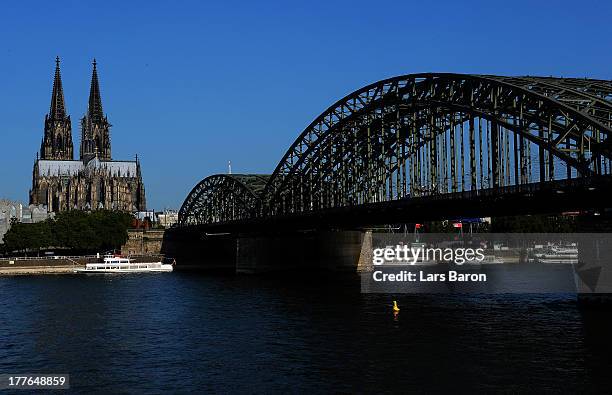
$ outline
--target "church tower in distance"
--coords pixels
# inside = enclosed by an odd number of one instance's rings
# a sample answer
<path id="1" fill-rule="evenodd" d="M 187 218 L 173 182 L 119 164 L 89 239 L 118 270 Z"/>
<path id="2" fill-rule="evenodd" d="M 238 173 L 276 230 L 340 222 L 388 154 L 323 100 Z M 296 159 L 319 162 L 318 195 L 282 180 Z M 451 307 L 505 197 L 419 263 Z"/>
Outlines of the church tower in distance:
<path id="1" fill-rule="evenodd" d="M 57 58 L 50 113 L 45 117 L 44 135 L 40 152 L 35 161 L 32 176 L 32 187 L 30 191 L 30 204 L 46 207 L 49 212 L 60 212 L 72 210 L 92 211 L 101 209 L 134 212 L 146 210 L 145 186 L 142 179 L 141 166 L 137 155 L 135 160 L 111 160 L 110 125 L 103 113 L 95 58 L 93 64 L 93 72 L 86 115 L 81 121 L 82 131 L 81 140 L 80 159 L 74 161 L 70 118 L 66 113 L 59 66 L 59 58 Z"/>
<path id="2" fill-rule="evenodd" d="M 40 151 L 41 159 L 52 160 L 73 160 L 73 147 L 70 116 L 66 116 L 66 110 L 60 71 L 60 60 L 57 56 L 51 103 L 49 113 L 45 117 L 44 134 Z"/>
<path id="3" fill-rule="evenodd" d="M 100 160 L 111 161 L 111 152 L 110 135 L 109 130 L 111 126 L 103 112 L 100 90 L 97 72 L 97 64 L 95 58 L 93 61 L 93 68 L 89 98 L 87 113 L 81 120 L 81 136 L 80 159 L 86 161 L 97 156 Z"/>

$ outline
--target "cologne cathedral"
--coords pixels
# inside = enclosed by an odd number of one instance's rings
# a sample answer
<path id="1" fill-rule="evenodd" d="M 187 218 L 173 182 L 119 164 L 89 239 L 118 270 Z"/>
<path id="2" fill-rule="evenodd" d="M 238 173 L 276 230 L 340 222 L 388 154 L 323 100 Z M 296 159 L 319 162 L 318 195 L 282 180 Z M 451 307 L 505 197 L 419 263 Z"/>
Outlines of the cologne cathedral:
<path id="1" fill-rule="evenodd" d="M 49 212 L 57 212 L 69 210 L 85 210 L 106 209 L 126 211 L 144 211 L 146 207 L 145 191 L 138 157 L 133 161 L 121 161 L 111 160 L 110 124 L 103 111 L 95 58 L 94 60 L 87 112 L 80 122 L 81 132 L 79 160 L 74 159 L 70 116 L 67 115 L 60 72 L 59 59 L 57 57 L 50 109 L 44 123 L 44 134 L 41 144 L 40 153 L 35 162 L 33 172 L 33 184 L 30 193 L 30 204 L 46 206 Z"/>

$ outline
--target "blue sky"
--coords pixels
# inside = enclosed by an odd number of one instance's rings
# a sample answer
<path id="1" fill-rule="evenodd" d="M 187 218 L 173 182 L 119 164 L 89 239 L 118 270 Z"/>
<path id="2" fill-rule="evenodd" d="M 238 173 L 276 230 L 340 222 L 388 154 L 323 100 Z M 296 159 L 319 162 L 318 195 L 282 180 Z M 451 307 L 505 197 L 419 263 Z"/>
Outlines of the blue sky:
<path id="1" fill-rule="evenodd" d="M 0 197 L 27 201 L 33 163 L 42 138 L 44 114 L 48 113 L 55 55 L 62 57 L 62 75 L 68 111 L 72 118 L 76 155 L 79 141 L 78 121 L 86 109 L 92 58 L 97 57 L 104 110 L 113 126 L 111 134 L 114 159 L 132 159 L 137 152 L 141 158 L 149 208 L 179 207 L 189 190 L 204 176 L 226 171 L 229 159 L 235 172 L 270 173 L 301 130 L 333 102 L 366 84 L 395 75 L 438 71 L 511 75 L 550 75 L 612 79 L 612 4 L 608 1 L 478 1 L 380 2 L 355 0 L 330 2 L 148 1 L 87 2 L 37 1 L 2 3 L 0 16 Z"/>

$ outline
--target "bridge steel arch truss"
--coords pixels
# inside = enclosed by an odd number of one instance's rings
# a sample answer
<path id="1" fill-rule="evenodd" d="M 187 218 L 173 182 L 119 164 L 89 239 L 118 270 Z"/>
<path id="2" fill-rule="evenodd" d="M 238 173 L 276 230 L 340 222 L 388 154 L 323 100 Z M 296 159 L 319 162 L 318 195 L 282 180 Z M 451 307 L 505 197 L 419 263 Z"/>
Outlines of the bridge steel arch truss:
<path id="1" fill-rule="evenodd" d="M 197 185 L 187 198 L 179 214 L 179 224 L 207 224 L 260 217 L 305 213 L 325 209 L 525 184 L 608 174 L 612 173 L 612 81 L 534 77 L 510 77 L 437 73 L 406 75 L 377 82 L 352 93 L 332 105 L 306 128 L 288 150 L 271 176 L 260 177 L 256 188 L 246 187 L 247 182 L 228 175 L 210 176 Z"/>
<path id="2" fill-rule="evenodd" d="M 254 218 L 257 214 L 257 209 L 260 205 L 259 196 L 265 185 L 269 176 L 265 175 L 239 174 L 234 175 L 228 174 L 220 174 L 207 177 L 194 187 L 183 204 L 179 212 L 179 225 L 195 225 L 217 223 Z"/>
<path id="3" fill-rule="evenodd" d="M 370 85 L 349 95 L 335 104 L 317 118 L 292 145 L 276 168 L 263 193 L 264 215 L 279 215 L 425 196 L 611 173 L 612 83 L 608 81 L 533 77 L 509 77 L 448 74 L 419 74 L 393 78 Z"/>

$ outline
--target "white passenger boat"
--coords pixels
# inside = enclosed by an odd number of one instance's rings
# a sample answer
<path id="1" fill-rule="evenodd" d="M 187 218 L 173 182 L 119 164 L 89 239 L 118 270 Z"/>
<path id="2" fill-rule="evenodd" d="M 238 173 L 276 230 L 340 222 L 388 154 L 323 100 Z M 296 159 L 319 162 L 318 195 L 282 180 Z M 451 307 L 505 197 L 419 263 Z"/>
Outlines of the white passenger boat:
<path id="1" fill-rule="evenodd" d="M 77 273 L 124 273 L 147 272 L 169 272 L 173 271 L 173 265 L 160 262 L 148 262 L 138 263 L 132 262 L 129 258 L 112 256 L 105 256 L 103 263 L 90 263 L 86 264 L 85 268 L 78 268 L 74 270 Z"/>

